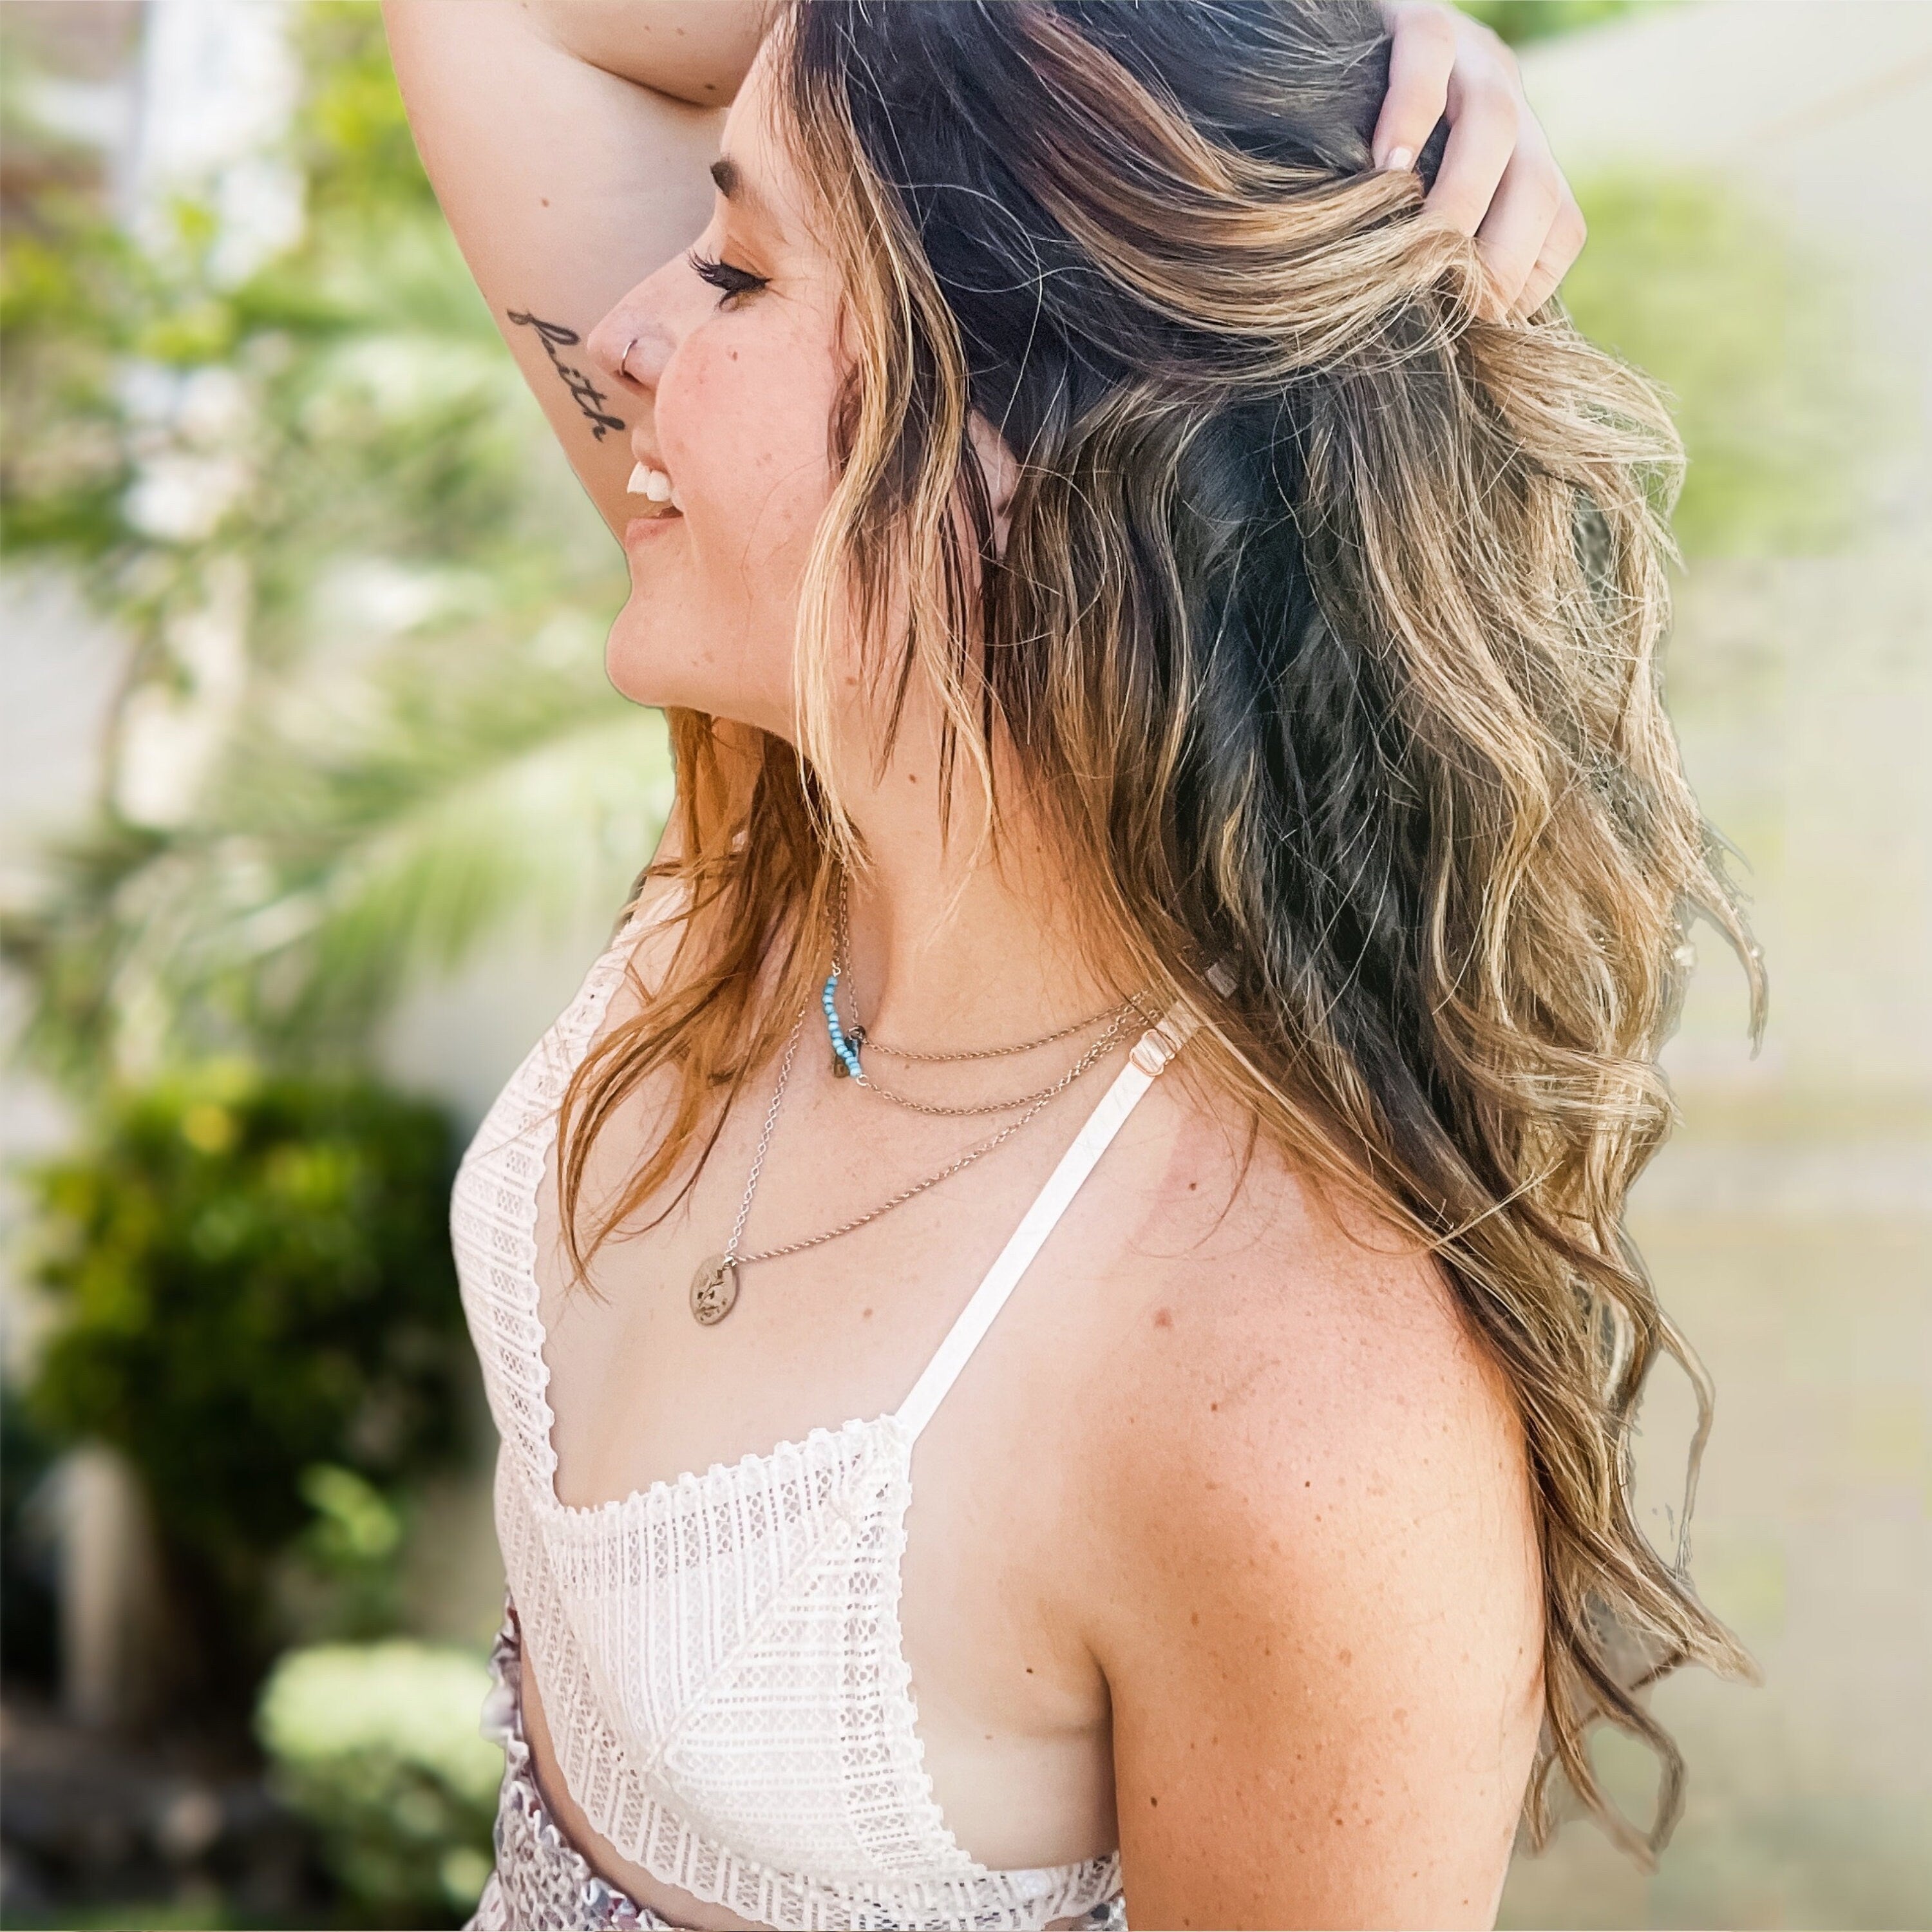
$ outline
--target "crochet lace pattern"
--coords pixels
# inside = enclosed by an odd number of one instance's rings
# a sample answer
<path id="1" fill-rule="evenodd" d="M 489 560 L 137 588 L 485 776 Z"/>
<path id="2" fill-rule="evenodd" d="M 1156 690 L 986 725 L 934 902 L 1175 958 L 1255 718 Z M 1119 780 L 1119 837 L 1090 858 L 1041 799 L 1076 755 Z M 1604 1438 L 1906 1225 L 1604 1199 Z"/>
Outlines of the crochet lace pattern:
<path id="1" fill-rule="evenodd" d="M 496 1862 L 474 1912 L 462 1932 L 649 1932 L 649 1928 L 679 1932 L 673 1922 L 638 1903 L 594 1871 L 556 1822 L 536 1782 L 521 1714 L 521 1642 L 514 1603 L 508 1603 L 489 1660 L 491 1687 L 484 1702 L 480 1732 L 504 1750 L 506 1762 L 493 1832 Z"/>
<path id="2" fill-rule="evenodd" d="M 946 1826 L 926 1769 L 898 1613 L 914 1439 L 978 1334 L 946 1345 L 950 1364 L 914 1420 L 932 1370 L 898 1412 L 829 1430 L 590 1508 L 558 1498 L 536 1271 L 538 1196 L 564 1089 L 622 975 L 635 920 L 592 968 L 577 998 L 508 1082 L 465 1155 L 452 1198 L 452 1232 L 466 1312 L 499 1433 L 495 1516 L 509 1582 L 566 1788 L 602 1838 L 661 1881 L 782 1932 L 814 1928 L 1034 1929 L 1118 1900 L 1118 1852 L 1066 1867 L 998 1870 L 974 1860 Z M 1148 1079 L 1124 1071 L 1083 1132 L 1088 1158 L 1031 1239 L 1037 1245 Z"/>

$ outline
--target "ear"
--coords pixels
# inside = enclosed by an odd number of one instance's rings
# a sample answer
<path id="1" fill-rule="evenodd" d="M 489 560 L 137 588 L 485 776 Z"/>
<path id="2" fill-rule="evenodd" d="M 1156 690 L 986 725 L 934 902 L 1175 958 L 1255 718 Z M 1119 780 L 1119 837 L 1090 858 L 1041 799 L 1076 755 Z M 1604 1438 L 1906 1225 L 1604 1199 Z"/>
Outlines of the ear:
<path id="1" fill-rule="evenodd" d="M 976 410 L 969 415 L 967 432 L 986 484 L 992 514 L 995 554 L 1004 556 L 1010 525 L 1011 500 L 1019 476 L 1019 464 L 1001 433 Z"/>

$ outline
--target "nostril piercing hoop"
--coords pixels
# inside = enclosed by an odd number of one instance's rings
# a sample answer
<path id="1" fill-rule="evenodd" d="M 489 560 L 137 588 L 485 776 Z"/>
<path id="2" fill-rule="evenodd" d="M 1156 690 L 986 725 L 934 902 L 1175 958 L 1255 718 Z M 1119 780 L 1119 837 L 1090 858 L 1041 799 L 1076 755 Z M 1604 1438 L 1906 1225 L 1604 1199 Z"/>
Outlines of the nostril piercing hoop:
<path id="1" fill-rule="evenodd" d="M 627 379 L 634 380 L 634 377 L 631 377 L 628 368 L 628 358 L 639 338 L 634 336 L 627 341 L 624 351 L 620 358 L 618 366 L 620 371 Z"/>

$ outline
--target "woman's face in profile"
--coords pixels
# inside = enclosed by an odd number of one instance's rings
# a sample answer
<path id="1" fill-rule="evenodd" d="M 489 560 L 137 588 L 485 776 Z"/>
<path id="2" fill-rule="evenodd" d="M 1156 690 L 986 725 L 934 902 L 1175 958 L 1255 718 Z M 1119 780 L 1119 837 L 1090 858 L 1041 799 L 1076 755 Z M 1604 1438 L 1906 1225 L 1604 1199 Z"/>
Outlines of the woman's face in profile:
<path id="1" fill-rule="evenodd" d="M 643 406 L 632 440 L 634 457 L 668 478 L 676 496 L 664 508 L 640 493 L 625 538 L 632 592 L 610 634 L 606 665 L 616 688 L 639 704 L 686 707 L 793 736 L 792 646 L 800 586 L 813 536 L 836 482 L 828 440 L 832 410 L 846 366 L 840 345 L 841 288 L 830 257 L 811 230 L 809 195 L 775 128 L 771 62 L 762 52 L 736 96 L 724 126 L 712 218 L 688 254 L 677 254 L 622 298 L 592 333 L 590 352 Z"/>

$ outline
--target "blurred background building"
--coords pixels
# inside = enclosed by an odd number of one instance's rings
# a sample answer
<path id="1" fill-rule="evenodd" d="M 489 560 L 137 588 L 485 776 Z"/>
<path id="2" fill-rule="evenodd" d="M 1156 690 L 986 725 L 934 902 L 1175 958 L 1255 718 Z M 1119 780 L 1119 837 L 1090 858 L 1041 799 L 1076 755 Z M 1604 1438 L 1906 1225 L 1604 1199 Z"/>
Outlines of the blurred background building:
<path id="1" fill-rule="evenodd" d="M 497 1759 L 475 1734 L 484 1648 L 501 1599 L 484 1477 L 488 1443 L 442 1233 L 454 1150 L 597 950 L 668 802 L 662 729 L 604 685 L 601 640 L 624 577 L 468 284 L 409 146 L 373 8 L 360 0 L 11 0 L 0 9 L 4 440 L 0 448 L 0 1018 L 15 1049 L 4 1090 L 4 1913 L 9 1924 L 457 1924 L 482 1880 Z M 1918 0 L 1507 1 L 1482 10 L 1520 43 L 1531 92 L 1590 215 L 1592 240 L 1564 292 L 1580 325 L 1670 386 L 1691 450 L 1670 697 L 1705 808 L 1736 844 L 1773 986 L 1767 1044 L 1750 1054 L 1741 974 L 1712 940 L 1669 1062 L 1684 1120 L 1638 1190 L 1632 1218 L 1663 1296 L 1715 1378 L 1718 1408 L 1693 1520 L 1695 1576 L 1763 1665 L 1762 1689 L 1681 1676 L 1656 1696 L 1690 1762 L 1687 1811 L 1657 1874 L 1636 1872 L 1585 1822 L 1512 1872 L 1507 1925 L 1910 1926 L 1932 1918 L 1930 1390 L 1932 1351 L 1932 185 L 1918 150 L 1932 117 L 1932 8 Z M 1659 1546 L 1675 1540 L 1692 1404 L 1663 1374 L 1646 1402 L 1639 1475 Z M 1608 1739 L 1601 1760 L 1630 1809 L 1648 1809 L 1648 1763 Z"/>

